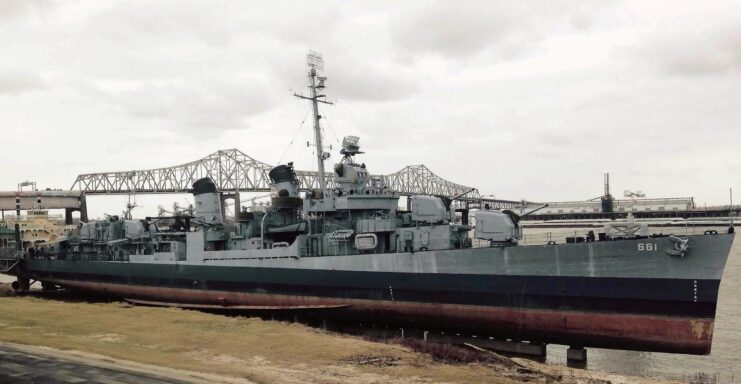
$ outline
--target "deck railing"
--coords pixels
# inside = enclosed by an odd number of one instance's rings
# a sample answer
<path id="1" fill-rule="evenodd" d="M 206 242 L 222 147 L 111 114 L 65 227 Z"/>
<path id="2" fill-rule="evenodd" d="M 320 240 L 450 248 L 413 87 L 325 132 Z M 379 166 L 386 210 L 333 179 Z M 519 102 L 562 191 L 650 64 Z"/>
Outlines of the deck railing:
<path id="1" fill-rule="evenodd" d="M 586 238 L 588 232 L 592 230 L 597 237 L 599 232 L 604 232 L 601 228 L 582 227 L 580 228 L 562 228 L 551 231 L 547 231 L 543 228 L 526 228 L 522 237 L 518 243 L 520 245 L 545 245 L 550 243 L 561 244 L 566 243 L 567 237 L 581 237 Z M 696 224 L 688 224 L 684 226 L 669 226 L 649 227 L 648 232 L 649 236 L 656 235 L 673 235 L 678 236 L 701 235 L 710 230 L 714 230 L 720 233 L 727 233 L 729 226 L 712 226 Z M 484 240 L 474 239 L 472 241 L 474 247 L 489 247 L 489 242 Z"/>

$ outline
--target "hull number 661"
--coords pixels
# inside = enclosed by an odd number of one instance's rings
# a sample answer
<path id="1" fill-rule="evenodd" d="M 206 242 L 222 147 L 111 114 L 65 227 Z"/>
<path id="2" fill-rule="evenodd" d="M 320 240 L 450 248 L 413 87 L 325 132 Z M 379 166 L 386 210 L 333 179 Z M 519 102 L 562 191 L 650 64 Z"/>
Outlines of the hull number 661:
<path id="1" fill-rule="evenodd" d="M 640 251 L 649 251 L 649 252 L 653 251 L 657 251 L 658 248 L 656 243 L 637 243 L 637 250 Z"/>

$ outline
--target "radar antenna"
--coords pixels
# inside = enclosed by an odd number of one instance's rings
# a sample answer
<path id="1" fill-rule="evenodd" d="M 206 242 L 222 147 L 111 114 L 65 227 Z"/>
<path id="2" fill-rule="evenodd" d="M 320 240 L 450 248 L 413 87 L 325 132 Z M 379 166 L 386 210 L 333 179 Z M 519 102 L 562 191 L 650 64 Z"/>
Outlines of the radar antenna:
<path id="1" fill-rule="evenodd" d="M 128 200 L 126 206 L 126 210 L 123 211 L 123 219 L 126 220 L 132 220 L 133 218 L 132 212 L 134 208 L 139 207 L 138 203 L 137 205 L 135 198 L 132 204 L 131 194 L 128 195 L 128 196 Z"/>
<path id="2" fill-rule="evenodd" d="M 319 93 L 325 88 L 324 82 L 328 79 L 317 74 L 324 71 L 324 62 L 321 54 L 315 51 L 310 51 L 307 55 L 307 64 L 309 68 L 308 73 L 310 96 L 306 96 L 294 93 L 294 96 L 311 101 L 314 115 L 314 129 L 317 159 L 320 191 L 324 192 L 326 188 L 326 184 L 324 166 L 324 160 L 330 157 L 329 153 L 323 150 L 320 120 L 322 116 L 319 114 L 318 103 L 333 104 L 332 102 L 323 99 L 327 96 Z"/>

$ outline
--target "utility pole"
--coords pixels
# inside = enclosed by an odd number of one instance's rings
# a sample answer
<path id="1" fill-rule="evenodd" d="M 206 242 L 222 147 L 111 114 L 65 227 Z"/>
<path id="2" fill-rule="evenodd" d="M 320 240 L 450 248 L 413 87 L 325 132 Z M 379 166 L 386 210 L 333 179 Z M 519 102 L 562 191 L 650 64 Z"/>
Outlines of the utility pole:
<path id="1" fill-rule="evenodd" d="M 327 77 L 318 76 L 318 71 L 323 71 L 323 58 L 318 52 L 310 51 L 307 55 L 307 64 L 309 68 L 308 74 L 309 82 L 310 96 L 306 96 L 294 93 L 294 96 L 303 99 L 310 100 L 312 104 L 314 117 L 314 130 L 320 189 L 324 195 L 326 188 L 326 184 L 324 166 L 324 160 L 330 157 L 330 153 L 325 153 L 323 148 L 320 121 L 321 117 L 318 107 L 318 103 L 330 104 L 334 103 L 322 99 L 327 95 L 320 94 L 321 90 L 325 88 L 324 83 Z"/>

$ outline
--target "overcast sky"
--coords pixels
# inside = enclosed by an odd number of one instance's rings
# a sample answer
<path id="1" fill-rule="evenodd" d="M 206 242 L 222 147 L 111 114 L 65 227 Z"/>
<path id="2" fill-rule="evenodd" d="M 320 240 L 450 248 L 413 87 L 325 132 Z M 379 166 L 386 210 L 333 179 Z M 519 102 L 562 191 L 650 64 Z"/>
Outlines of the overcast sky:
<path id="1" fill-rule="evenodd" d="M 619 1 L 541 1 L 537 2 L 455 1 L 330 2 L 232 1 L 225 2 L 0 0 L 0 190 L 14 190 L 20 180 L 36 180 L 40 187 L 69 188 L 79 173 L 155 168 L 193 161 L 219 149 L 236 148 L 265 163 L 294 161 L 299 169 L 317 169 L 306 141 L 312 138 L 310 118 L 301 126 L 309 105 L 293 97 L 291 91 L 305 91 L 305 53 L 311 48 L 324 54 L 328 95 L 338 103 L 326 109 L 325 142 L 334 144 L 345 135 L 359 135 L 366 154 L 359 157 L 373 173 L 392 173 L 406 165 L 423 163 L 440 176 L 502 198 L 541 201 L 589 199 L 602 194 L 602 172 L 611 172 L 613 195 L 628 189 L 645 191 L 648 197 L 694 196 L 698 205 L 728 203 L 728 187 L 734 187 L 741 202 L 741 5 L 722 1 L 625 2 Z M 124 198 L 96 198 L 90 208 L 91 215 L 118 210 Z M 143 213 L 152 214 L 157 206 L 152 198 L 137 197 L 146 203 Z"/>

